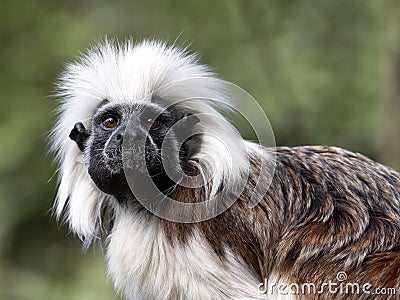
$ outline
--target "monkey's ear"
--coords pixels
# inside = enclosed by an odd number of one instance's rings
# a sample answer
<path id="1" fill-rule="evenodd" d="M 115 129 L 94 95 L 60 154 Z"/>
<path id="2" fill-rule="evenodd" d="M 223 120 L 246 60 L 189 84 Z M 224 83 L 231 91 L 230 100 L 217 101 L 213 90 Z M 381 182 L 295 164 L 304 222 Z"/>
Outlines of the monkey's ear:
<path id="1" fill-rule="evenodd" d="M 73 129 L 71 131 L 69 136 L 71 140 L 75 141 L 82 152 L 84 151 L 86 144 L 86 142 L 90 135 L 89 131 L 86 130 L 84 126 L 81 122 L 79 122 L 75 124 Z"/>

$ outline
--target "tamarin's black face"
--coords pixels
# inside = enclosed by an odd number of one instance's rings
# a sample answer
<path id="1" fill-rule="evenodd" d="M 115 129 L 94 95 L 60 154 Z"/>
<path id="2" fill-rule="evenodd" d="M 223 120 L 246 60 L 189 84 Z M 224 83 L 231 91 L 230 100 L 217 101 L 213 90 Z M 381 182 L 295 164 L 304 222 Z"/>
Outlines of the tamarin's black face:
<path id="1" fill-rule="evenodd" d="M 189 156 L 195 152 L 195 142 L 189 137 L 194 126 L 199 120 L 196 116 L 186 112 L 177 116 L 172 109 L 164 109 L 154 104 L 136 104 L 128 105 L 112 104 L 105 99 L 97 109 L 92 118 L 92 127 L 91 131 L 86 130 L 82 123 L 76 123 L 70 134 L 70 138 L 76 142 L 81 151 L 85 152 L 89 157 L 88 173 L 99 189 L 118 198 L 130 191 L 124 172 L 124 165 L 137 173 L 137 179 L 140 183 L 140 178 L 148 174 L 161 191 L 166 193 L 174 184 L 164 171 L 163 159 L 172 165 L 180 166 L 184 169 Z"/>

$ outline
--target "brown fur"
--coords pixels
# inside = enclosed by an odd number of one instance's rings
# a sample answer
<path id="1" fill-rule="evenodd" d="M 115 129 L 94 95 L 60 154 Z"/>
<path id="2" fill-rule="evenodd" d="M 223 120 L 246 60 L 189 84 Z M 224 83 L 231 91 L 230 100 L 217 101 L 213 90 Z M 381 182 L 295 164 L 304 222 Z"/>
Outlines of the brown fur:
<path id="1" fill-rule="evenodd" d="M 196 229 L 205 238 L 223 261 L 226 246 L 231 248 L 234 253 L 241 256 L 262 282 L 271 275 L 278 276 L 286 282 L 302 284 L 308 282 L 319 284 L 330 280 L 335 281 L 337 272 L 346 272 L 348 276 L 346 282 L 359 283 L 371 283 L 372 287 L 400 287 L 400 174 L 361 155 L 333 147 L 302 147 L 292 148 L 283 147 L 267 150 L 276 154 L 276 167 L 271 185 L 259 204 L 253 208 L 249 208 L 248 202 L 259 172 L 257 156 L 251 160 L 252 174 L 247 181 L 246 189 L 238 200 L 225 212 L 213 219 L 195 224 L 180 224 L 162 220 L 164 230 L 171 243 L 187 241 L 188 236 Z M 198 201 L 204 197 L 204 192 L 200 189 L 191 189 L 180 187 L 175 190 L 173 197 L 178 201 Z M 377 295 L 355 294 L 326 294 L 301 296 L 306 299 L 376 299 Z M 381 299 L 389 299 L 399 296 L 386 296 Z"/>

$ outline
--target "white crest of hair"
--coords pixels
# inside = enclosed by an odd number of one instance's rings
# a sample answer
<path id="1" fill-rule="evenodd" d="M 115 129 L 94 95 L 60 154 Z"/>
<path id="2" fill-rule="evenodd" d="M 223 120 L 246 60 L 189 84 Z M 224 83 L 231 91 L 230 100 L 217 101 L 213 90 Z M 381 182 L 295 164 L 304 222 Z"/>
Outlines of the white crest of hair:
<path id="1" fill-rule="evenodd" d="M 107 253 L 108 272 L 119 292 L 123 293 L 127 299 L 169 299 L 173 300 L 186 299 L 198 300 L 209 299 L 276 299 L 267 294 L 262 294 L 258 288 L 260 280 L 249 268 L 240 256 L 234 255 L 230 249 L 226 249 L 226 259 L 222 261 L 200 234 L 194 233 L 188 242 L 183 244 L 177 243 L 173 245 L 167 240 L 163 232 L 158 219 L 152 219 L 125 209 L 119 208 L 116 212 L 116 221 L 112 233 L 109 237 L 109 242 Z"/>
<path id="2" fill-rule="evenodd" d="M 221 91 L 221 82 L 207 67 L 199 64 L 196 54 L 187 54 L 184 50 L 159 41 L 147 40 L 137 43 L 128 40 L 125 44 L 104 40 L 69 65 L 59 79 L 57 95 L 60 99 L 59 119 L 52 133 L 52 150 L 57 152 L 56 158 L 60 164 L 59 175 L 60 182 L 56 201 L 54 207 L 57 218 L 61 218 L 64 213 L 71 229 L 82 239 L 90 242 L 96 236 L 100 219 L 100 213 L 103 201 L 112 201 L 111 197 L 101 193 L 91 180 L 87 171 L 87 154 L 82 154 L 75 143 L 67 137 L 76 122 L 82 122 L 87 129 L 91 130 L 91 118 L 98 105 L 105 99 L 115 103 L 149 102 L 156 96 L 169 103 L 187 99 L 201 99 L 205 100 L 186 104 L 197 113 L 211 114 L 220 117 L 218 121 L 203 125 L 203 130 L 206 134 L 197 157 L 212 173 L 212 195 L 222 182 L 233 183 L 240 179 L 240 172 L 248 167 L 248 161 L 243 147 L 238 147 L 242 142 L 240 135 L 214 108 L 218 104 L 207 101 L 224 97 Z"/>

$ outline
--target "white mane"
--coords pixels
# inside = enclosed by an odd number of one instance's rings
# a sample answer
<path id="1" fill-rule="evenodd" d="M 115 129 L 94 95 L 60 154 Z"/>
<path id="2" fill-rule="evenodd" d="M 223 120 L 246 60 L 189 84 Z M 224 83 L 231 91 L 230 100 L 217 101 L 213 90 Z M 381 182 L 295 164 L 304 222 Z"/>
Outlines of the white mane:
<path id="1" fill-rule="evenodd" d="M 131 41 L 122 44 L 106 41 L 100 43 L 76 60 L 67 66 L 58 83 L 58 96 L 60 100 L 59 119 L 52 133 L 53 149 L 57 154 L 57 159 L 60 165 L 59 172 L 59 189 L 54 207 L 57 218 L 65 215 L 71 229 L 82 239 L 89 242 L 97 235 L 103 201 L 113 201 L 112 197 L 100 192 L 87 174 L 86 155 L 81 153 L 77 146 L 68 136 L 75 123 L 82 122 L 90 131 L 92 114 L 103 99 L 118 103 L 150 102 L 155 95 L 168 102 L 192 98 L 213 100 L 223 98 L 221 82 L 206 66 L 199 64 L 196 56 L 174 46 L 169 46 L 159 41 L 150 41 L 146 40 L 136 44 Z M 247 166 L 246 159 L 238 146 L 242 141 L 241 137 L 231 125 L 217 112 L 209 101 L 201 101 L 189 107 L 198 112 L 211 113 L 221 117 L 221 122 L 215 122 L 211 125 L 206 124 L 204 130 L 210 134 L 205 136 L 197 157 L 206 160 L 205 165 L 213 169 L 211 195 L 223 181 L 233 183 L 240 178 L 240 171 Z M 219 141 L 218 137 L 224 135 L 224 142 Z"/>

